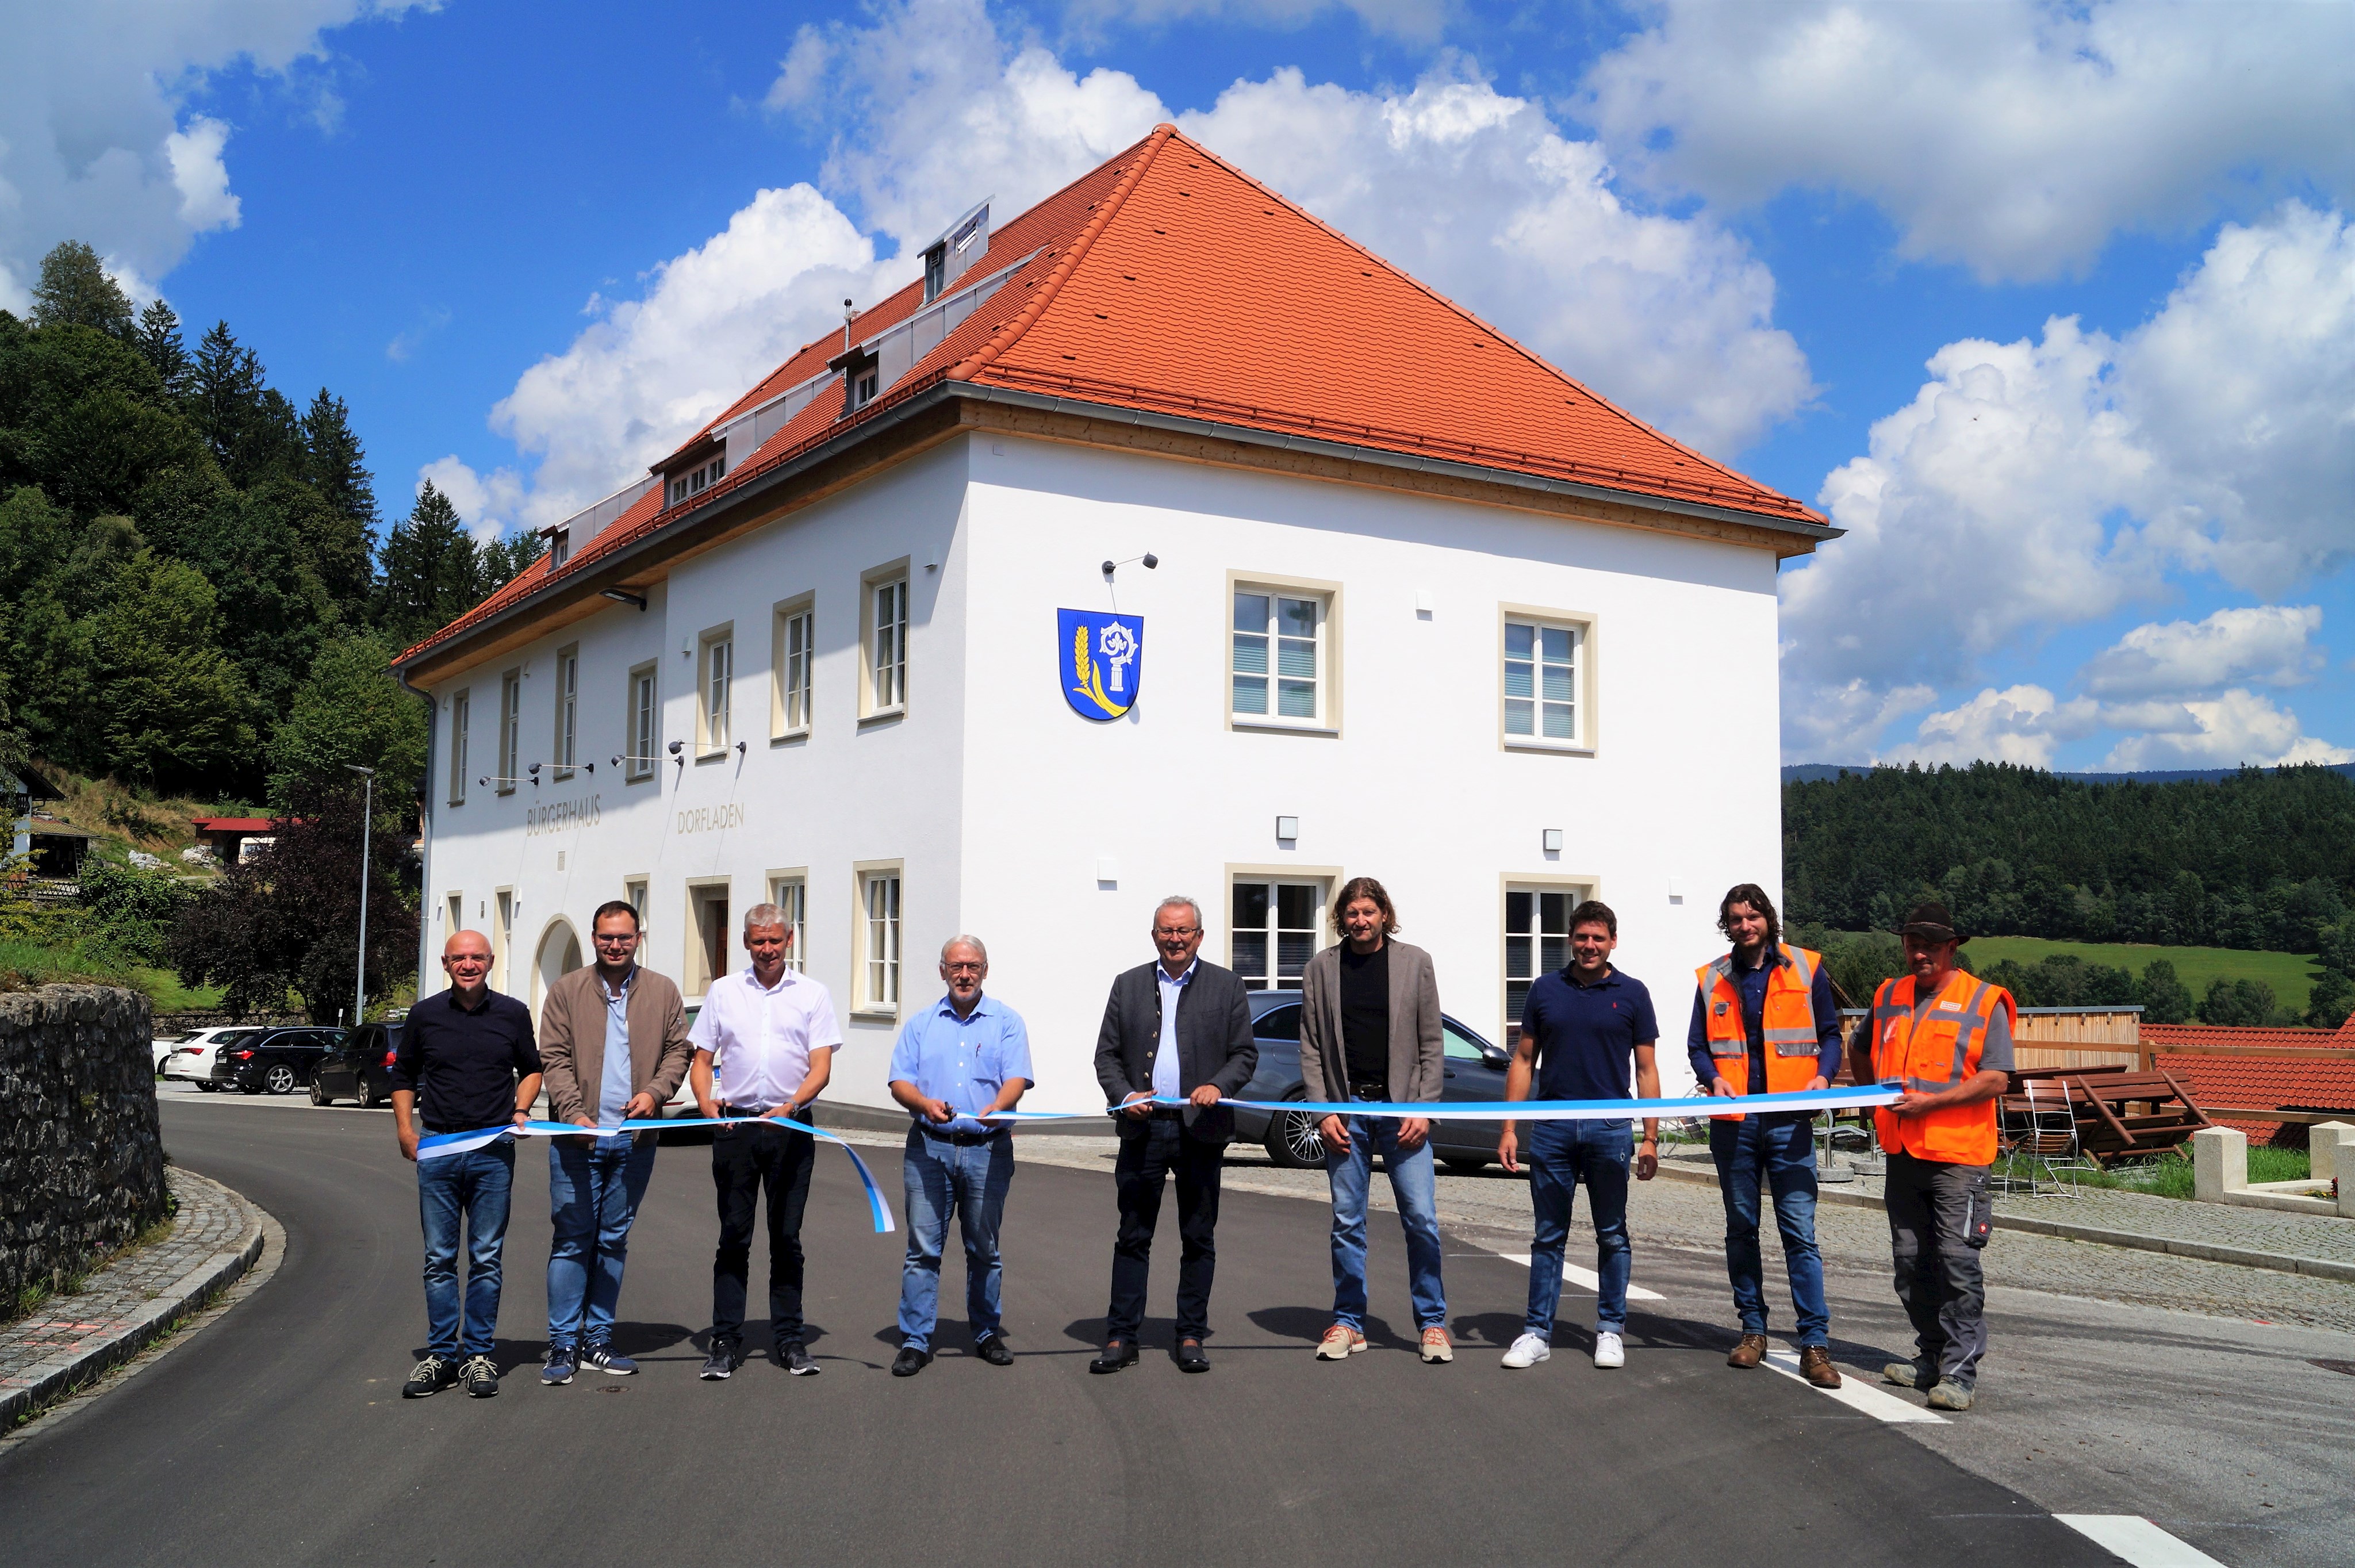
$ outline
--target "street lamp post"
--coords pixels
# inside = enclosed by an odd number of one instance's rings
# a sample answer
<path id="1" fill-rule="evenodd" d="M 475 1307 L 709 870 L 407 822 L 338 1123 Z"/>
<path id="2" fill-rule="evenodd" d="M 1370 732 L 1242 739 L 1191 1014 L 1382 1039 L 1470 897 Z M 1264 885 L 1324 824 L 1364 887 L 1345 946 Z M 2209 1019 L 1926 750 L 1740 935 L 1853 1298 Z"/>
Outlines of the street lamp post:
<path id="1" fill-rule="evenodd" d="M 359 930 L 356 968 L 356 980 L 353 1026 L 356 1030 L 364 1020 L 366 954 L 368 876 L 372 832 L 372 789 L 375 769 L 355 764 L 344 764 L 346 768 L 364 776 L 363 850 L 360 866 Z"/>

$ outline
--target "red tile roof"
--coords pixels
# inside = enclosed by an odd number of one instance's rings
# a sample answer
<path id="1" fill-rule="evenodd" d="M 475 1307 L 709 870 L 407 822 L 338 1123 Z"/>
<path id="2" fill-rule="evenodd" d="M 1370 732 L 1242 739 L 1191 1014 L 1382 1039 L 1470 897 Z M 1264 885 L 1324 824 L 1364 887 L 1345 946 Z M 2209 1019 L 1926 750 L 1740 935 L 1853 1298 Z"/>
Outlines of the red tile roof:
<path id="1" fill-rule="evenodd" d="M 546 557 L 464 615 L 401 656 L 403 663 L 538 591 L 720 500 L 744 483 L 948 381 L 1433 458 L 1755 517 L 1764 524 L 1823 525 L 1820 514 L 1648 428 L 1475 315 L 1435 293 L 1165 124 L 1143 141 L 993 231 L 981 270 L 1028 263 L 870 405 L 845 419 L 838 399 L 822 395 L 717 485 L 668 507 L 658 486 L 553 571 Z M 843 349 L 839 332 L 808 344 L 683 444 L 818 376 Z M 916 281 L 858 317 L 852 336 L 867 342 L 926 303 Z"/>
<path id="2" fill-rule="evenodd" d="M 2159 1052 L 2198 1052 L 2203 1048 L 2223 1047 L 2275 1049 L 2322 1048 L 2355 1043 L 2327 1031 L 2303 1028 L 2224 1027 L 2200 1025 L 2145 1024 L 2140 1027 L 2140 1039 L 2146 1046 Z"/>

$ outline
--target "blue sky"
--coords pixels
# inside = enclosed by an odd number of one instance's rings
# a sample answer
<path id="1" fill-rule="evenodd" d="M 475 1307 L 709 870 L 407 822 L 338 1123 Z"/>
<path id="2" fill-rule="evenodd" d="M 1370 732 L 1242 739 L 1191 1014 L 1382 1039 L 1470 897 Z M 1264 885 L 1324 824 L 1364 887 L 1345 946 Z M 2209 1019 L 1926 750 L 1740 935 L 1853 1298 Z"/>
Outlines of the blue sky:
<path id="1" fill-rule="evenodd" d="M 104 10 L 16 15 L 0 61 L 0 304 L 17 309 L 40 254 L 62 237 L 93 242 L 136 293 L 167 296 L 193 330 L 225 317 L 298 402 L 323 384 L 347 399 L 391 514 L 432 475 L 483 531 L 554 521 L 621 483 L 839 312 L 911 276 L 909 250 L 984 195 L 1012 212 L 1167 118 L 1653 421 L 1833 514 L 1851 533 L 1783 578 L 1785 761 L 2004 758 L 2072 769 L 2355 759 L 2355 5 L 1728 3 L 1488 6 L 1442 0 L 1085 0 L 1018 8 L 970 0 L 896 0 L 862 6 L 153 0 Z"/>

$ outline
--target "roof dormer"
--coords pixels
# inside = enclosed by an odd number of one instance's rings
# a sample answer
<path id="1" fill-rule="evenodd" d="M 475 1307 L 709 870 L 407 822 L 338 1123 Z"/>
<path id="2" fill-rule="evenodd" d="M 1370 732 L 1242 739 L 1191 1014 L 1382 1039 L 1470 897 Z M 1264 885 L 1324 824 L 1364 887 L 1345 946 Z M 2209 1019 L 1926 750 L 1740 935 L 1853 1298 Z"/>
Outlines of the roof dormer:
<path id="1" fill-rule="evenodd" d="M 933 301 L 987 251 L 989 234 L 989 206 L 986 198 L 953 223 L 947 230 L 922 250 L 925 304 Z"/>

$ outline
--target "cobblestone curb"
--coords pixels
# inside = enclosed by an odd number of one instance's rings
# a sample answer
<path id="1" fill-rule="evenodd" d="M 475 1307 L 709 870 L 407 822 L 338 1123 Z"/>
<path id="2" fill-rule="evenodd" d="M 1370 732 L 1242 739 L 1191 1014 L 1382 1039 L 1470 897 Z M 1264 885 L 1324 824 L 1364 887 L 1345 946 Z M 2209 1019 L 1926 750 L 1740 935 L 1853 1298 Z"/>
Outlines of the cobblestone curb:
<path id="1" fill-rule="evenodd" d="M 1995 1228 L 2255 1268 L 2355 1283 L 2355 1264 L 2223 1245 L 1998 1212 Z M 1817 1203 L 1882 1211 L 1883 1201 L 1870 1194 L 1819 1187 Z M 1681 1182 L 1716 1187 L 1717 1179 L 1713 1170 L 1692 1168 L 1663 1159 L 1659 1175 Z"/>
<path id="2" fill-rule="evenodd" d="M 9 1430 L 29 1412 L 130 1358 L 164 1335 L 176 1321 L 247 1272 L 261 1257 L 265 1217 L 257 1207 L 224 1186 L 176 1167 L 167 1170 L 167 1181 L 180 1206 L 171 1237 L 101 1269 L 76 1296 L 56 1298 L 27 1317 L 0 1328 L 0 1434 Z"/>

